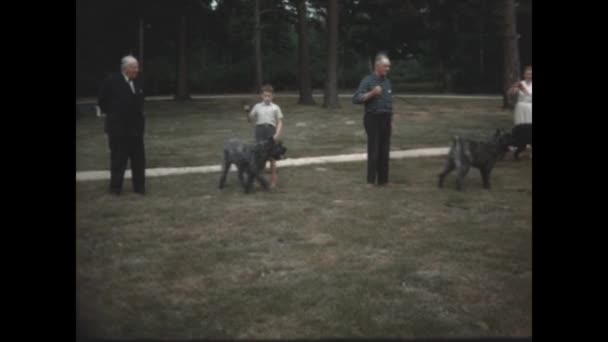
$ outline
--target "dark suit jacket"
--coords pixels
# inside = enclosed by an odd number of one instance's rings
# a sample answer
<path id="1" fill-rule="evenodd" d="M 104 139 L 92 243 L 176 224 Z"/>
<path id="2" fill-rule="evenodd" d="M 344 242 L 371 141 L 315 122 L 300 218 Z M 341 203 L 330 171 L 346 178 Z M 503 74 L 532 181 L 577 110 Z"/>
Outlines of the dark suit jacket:
<path id="1" fill-rule="evenodd" d="M 103 83 L 98 96 L 98 104 L 102 111 L 106 114 L 104 131 L 109 135 L 120 136 L 143 136 L 144 132 L 145 120 L 143 113 L 144 93 L 137 78 L 133 82 L 136 93 L 134 94 L 121 72 L 108 77 Z"/>

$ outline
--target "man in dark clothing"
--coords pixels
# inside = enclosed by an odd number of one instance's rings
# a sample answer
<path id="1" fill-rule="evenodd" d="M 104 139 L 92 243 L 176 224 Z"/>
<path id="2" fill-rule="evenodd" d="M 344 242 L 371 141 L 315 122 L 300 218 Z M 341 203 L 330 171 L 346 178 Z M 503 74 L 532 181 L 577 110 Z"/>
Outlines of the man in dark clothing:
<path id="1" fill-rule="evenodd" d="M 367 147 L 367 181 L 368 185 L 372 185 L 376 184 L 381 186 L 388 184 L 390 141 L 393 115 L 392 110 L 392 89 L 390 81 L 387 77 L 388 72 L 390 68 L 390 61 L 387 56 L 383 54 L 378 54 L 375 60 L 375 68 L 373 73 L 362 80 L 357 91 L 354 95 L 352 100 L 354 104 L 364 104 L 365 109 L 364 122 L 365 130 L 368 138 Z"/>
<path id="2" fill-rule="evenodd" d="M 124 175 L 128 160 L 130 160 L 132 173 L 132 180 L 134 192 L 145 195 L 145 166 L 144 131 L 145 121 L 143 113 L 144 94 L 137 77 L 139 71 L 138 62 L 133 56 L 126 56 L 121 61 L 121 72 L 107 78 L 102 85 L 98 98 L 98 107 L 106 114 L 104 131 L 108 136 L 111 164 L 111 170 L 110 193 L 117 195 L 121 194 Z"/>

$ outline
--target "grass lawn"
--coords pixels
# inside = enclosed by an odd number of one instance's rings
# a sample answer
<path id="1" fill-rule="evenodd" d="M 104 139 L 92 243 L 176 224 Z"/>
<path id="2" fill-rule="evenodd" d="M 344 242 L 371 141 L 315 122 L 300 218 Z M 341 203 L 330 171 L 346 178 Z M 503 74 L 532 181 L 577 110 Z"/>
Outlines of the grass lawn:
<path id="1" fill-rule="evenodd" d="M 280 169 L 278 189 L 243 196 L 235 174 L 230 172 L 226 190 L 217 190 L 218 173 L 149 178 L 146 198 L 131 194 L 130 183 L 125 181 L 125 195 L 117 198 L 106 195 L 107 181 L 77 182 L 76 187 L 77 307 L 85 329 L 100 338 L 310 338 L 333 337 L 519 336 L 531 336 L 532 296 L 531 160 L 499 162 L 492 175 L 493 190 L 482 190 L 479 173 L 472 169 L 465 181 L 465 192 L 456 192 L 454 174 L 447 177 L 445 190 L 436 188 L 437 174 L 443 168 L 444 158 L 420 158 L 391 161 L 391 188 L 365 188 L 365 164 L 360 162 Z M 226 135 L 253 136 L 236 100 L 217 100 L 185 104 L 149 103 L 148 146 L 149 167 L 216 164 Z M 509 128 L 511 114 L 498 110 L 499 102 L 410 100 L 397 102 L 398 126 L 393 149 L 421 146 L 446 146 L 452 134 L 477 134 L 498 127 Z M 365 142 L 361 125 L 361 108 L 343 102 L 343 109 L 333 114 L 318 107 L 297 107 L 280 101 L 288 120 L 285 140 L 291 157 L 362 151 Z M 79 170 L 104 169 L 107 162 L 106 145 L 98 119 L 87 118 L 77 121 L 77 154 Z"/>
<path id="2" fill-rule="evenodd" d="M 166 102 L 147 102 L 145 111 L 148 118 L 146 124 L 146 138 L 147 168 L 161 167 L 194 166 L 220 163 L 224 141 L 233 136 L 253 141 L 253 124 L 248 123 L 242 108 L 244 104 L 254 103 L 257 98 L 201 100 L 184 103 Z M 512 124 L 512 114 L 501 109 L 501 100 L 455 100 L 403 99 L 395 98 L 394 106 L 396 128 L 392 140 L 392 146 L 394 150 L 434 146 L 447 146 L 453 134 L 491 134 L 495 128 L 510 128 Z M 333 112 L 317 106 L 297 106 L 295 98 L 278 98 L 274 101 L 281 106 L 285 115 L 284 142 L 289 149 L 289 158 L 365 152 L 366 140 L 362 122 L 363 106 L 354 105 L 345 99 L 341 99 L 342 109 Z M 103 132 L 103 119 L 90 115 L 76 121 L 77 171 L 108 169 L 109 159 L 107 139 Z"/>

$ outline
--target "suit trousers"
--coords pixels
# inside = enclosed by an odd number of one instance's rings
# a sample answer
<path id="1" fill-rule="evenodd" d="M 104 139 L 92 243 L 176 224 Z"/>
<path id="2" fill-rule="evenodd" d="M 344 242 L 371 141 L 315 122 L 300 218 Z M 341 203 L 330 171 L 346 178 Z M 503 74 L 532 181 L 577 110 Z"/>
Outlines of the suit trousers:
<path id="1" fill-rule="evenodd" d="M 366 113 L 364 117 L 364 125 L 367 136 L 367 184 L 374 184 L 383 185 L 388 182 L 389 170 L 389 160 L 391 129 L 391 113 Z"/>
<path id="2" fill-rule="evenodd" d="M 119 194 L 122 190 L 122 186 L 127 163 L 130 160 L 131 165 L 133 190 L 138 193 L 145 193 L 145 152 L 143 136 L 120 136 L 108 135 L 111 162 L 110 167 L 111 172 L 110 189 L 111 193 Z"/>

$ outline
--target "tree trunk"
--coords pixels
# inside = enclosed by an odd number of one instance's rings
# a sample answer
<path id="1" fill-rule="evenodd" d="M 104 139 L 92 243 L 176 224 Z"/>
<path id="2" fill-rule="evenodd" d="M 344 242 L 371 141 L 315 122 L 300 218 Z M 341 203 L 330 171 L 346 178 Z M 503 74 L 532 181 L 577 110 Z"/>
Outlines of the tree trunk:
<path id="1" fill-rule="evenodd" d="M 254 41 L 255 57 L 256 79 L 256 90 L 258 93 L 261 89 L 263 83 L 262 70 L 262 62 L 261 39 L 261 32 L 260 15 L 259 0 L 255 0 L 254 7 L 254 19 L 255 23 L 254 32 Z"/>
<path id="2" fill-rule="evenodd" d="M 485 7 L 486 3 L 485 0 L 481 0 L 480 4 L 481 8 L 480 15 L 478 19 L 479 21 L 479 85 L 481 89 L 486 88 L 484 87 L 485 59 L 484 39 L 485 29 L 485 18 L 486 14 Z"/>
<path id="3" fill-rule="evenodd" d="M 327 75 L 326 87 L 323 106 L 330 109 L 339 108 L 337 83 L 338 37 L 338 4 L 337 0 L 328 0 L 328 18 L 327 25 L 329 37 L 328 42 L 328 52 Z"/>
<path id="4" fill-rule="evenodd" d="M 438 10 L 439 19 L 437 24 L 438 36 L 437 42 L 438 64 L 438 71 L 439 85 L 443 92 L 451 92 L 451 85 L 449 79 L 448 63 L 451 50 L 450 45 L 453 38 L 452 35 L 453 31 L 451 29 L 453 16 L 450 16 L 450 9 L 444 1 L 439 1 L 437 10 Z"/>
<path id="5" fill-rule="evenodd" d="M 378 51 L 375 51 L 373 47 L 367 41 L 366 46 L 366 51 L 368 51 L 368 61 L 369 71 L 370 73 L 374 72 L 375 62 L 375 56 L 377 52 Z M 372 36 L 372 25 L 368 25 L 367 28 L 367 33 L 368 37 Z"/>
<path id="6" fill-rule="evenodd" d="M 502 0 L 503 4 L 504 34 L 503 32 L 504 56 L 503 94 L 503 108 L 508 108 L 512 106 L 509 100 L 508 89 L 516 82 L 520 80 L 519 72 L 520 68 L 518 42 L 516 23 L 516 10 L 514 0 Z"/>
<path id="7" fill-rule="evenodd" d="M 180 101 L 189 100 L 190 98 L 188 86 L 187 57 L 186 38 L 187 40 L 187 18 L 185 13 L 180 16 L 179 28 L 178 33 L 178 47 L 177 76 L 177 83 L 176 100 Z"/>
<path id="8" fill-rule="evenodd" d="M 139 44 L 139 57 L 138 55 L 139 63 L 139 70 L 143 75 L 144 67 L 144 20 L 142 16 L 139 21 L 139 38 L 138 36 Z"/>
<path id="9" fill-rule="evenodd" d="M 484 75 L 485 71 L 484 58 L 485 54 L 484 47 L 484 40 L 483 33 L 480 33 L 479 36 L 479 78 L 480 86 L 482 86 L 484 82 Z"/>
<path id="10" fill-rule="evenodd" d="M 306 0 L 297 0 L 298 24 L 298 46 L 299 58 L 298 62 L 299 66 L 299 99 L 298 104 L 309 105 L 314 105 L 315 103 L 312 94 L 312 88 L 310 70 L 309 48 L 308 33 L 307 13 Z"/>
<path id="11" fill-rule="evenodd" d="M 448 58 L 443 55 L 440 55 L 439 62 L 439 73 L 440 81 L 439 81 L 441 89 L 445 92 L 449 93 L 453 91 L 451 76 L 450 70 L 448 69 L 446 65 L 446 59 Z"/>
<path id="12" fill-rule="evenodd" d="M 76 78 L 78 81 L 79 73 L 79 59 L 80 55 L 79 50 L 79 45 L 80 41 L 78 33 L 77 32 L 76 39 L 76 63 L 75 68 L 76 74 Z M 79 20 L 79 16 L 80 10 L 79 1 L 76 1 L 76 23 L 77 27 L 80 25 Z M 78 85 L 77 88 L 78 90 Z"/>

